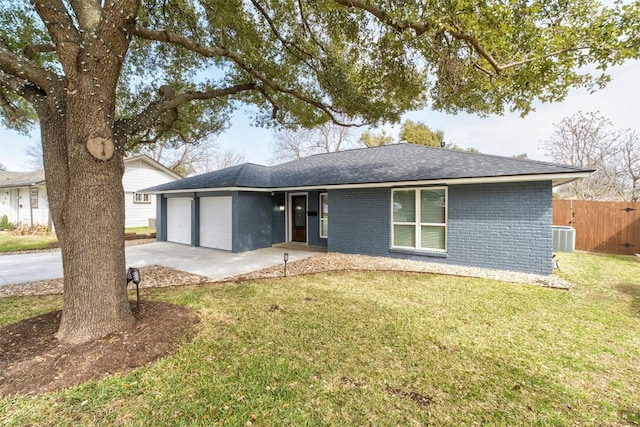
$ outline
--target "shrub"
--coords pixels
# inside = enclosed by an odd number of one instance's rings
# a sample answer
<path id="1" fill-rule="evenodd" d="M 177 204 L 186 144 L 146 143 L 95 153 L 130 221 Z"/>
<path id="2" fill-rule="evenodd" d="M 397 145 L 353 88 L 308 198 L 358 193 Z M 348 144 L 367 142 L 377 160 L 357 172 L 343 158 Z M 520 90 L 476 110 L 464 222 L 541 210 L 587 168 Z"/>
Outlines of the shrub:
<path id="1" fill-rule="evenodd" d="M 0 219 L 0 229 L 4 229 L 9 230 L 15 229 L 17 226 L 16 224 L 9 222 L 8 217 L 7 215 L 3 215 Z"/>
<path id="2" fill-rule="evenodd" d="M 19 227 L 15 227 L 12 234 L 21 235 L 31 235 L 46 236 L 50 234 L 51 232 L 47 226 L 40 224 L 36 224 L 32 227 L 25 225 Z"/>

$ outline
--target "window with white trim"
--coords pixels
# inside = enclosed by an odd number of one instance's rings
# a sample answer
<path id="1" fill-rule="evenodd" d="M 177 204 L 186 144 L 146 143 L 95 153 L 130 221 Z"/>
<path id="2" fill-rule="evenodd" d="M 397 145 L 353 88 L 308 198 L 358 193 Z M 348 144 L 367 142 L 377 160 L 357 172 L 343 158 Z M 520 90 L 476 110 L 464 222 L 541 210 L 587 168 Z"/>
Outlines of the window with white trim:
<path id="1" fill-rule="evenodd" d="M 392 247 L 442 251 L 447 251 L 447 187 L 431 187 L 427 188 L 392 189 Z"/>
<path id="2" fill-rule="evenodd" d="M 328 238 L 328 193 L 320 193 L 320 198 L 319 202 L 320 206 L 320 219 L 319 223 L 320 229 L 319 234 L 321 238 Z"/>
<path id="3" fill-rule="evenodd" d="M 136 203 L 151 203 L 150 195 L 148 194 L 137 193 L 133 193 L 133 202 Z"/>
<path id="4" fill-rule="evenodd" d="M 36 209 L 38 208 L 38 203 L 39 193 L 38 188 L 30 188 L 30 200 L 31 208 Z"/>

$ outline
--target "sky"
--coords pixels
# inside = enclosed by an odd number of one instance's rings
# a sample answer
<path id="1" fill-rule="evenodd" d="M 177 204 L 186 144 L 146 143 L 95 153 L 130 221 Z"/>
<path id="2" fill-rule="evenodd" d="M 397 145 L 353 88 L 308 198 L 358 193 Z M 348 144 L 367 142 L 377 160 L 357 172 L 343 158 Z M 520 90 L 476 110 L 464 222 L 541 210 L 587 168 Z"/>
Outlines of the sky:
<path id="1" fill-rule="evenodd" d="M 606 118 L 611 120 L 615 129 L 631 129 L 640 131 L 640 106 L 640 61 L 631 61 L 608 70 L 613 79 L 604 89 L 592 94 L 584 90 L 573 90 L 562 103 L 536 104 L 536 111 L 522 118 L 517 114 L 492 115 L 484 118 L 464 113 L 454 115 L 426 110 L 407 113 L 403 118 L 425 123 L 433 130 L 443 130 L 446 143 L 453 143 L 463 148 L 473 147 L 484 153 L 508 156 L 526 153 L 530 159 L 547 160 L 540 145 L 552 136 L 555 124 L 580 111 L 585 112 L 598 111 Z M 230 128 L 215 138 L 219 148 L 229 148 L 244 153 L 248 162 L 267 165 L 269 155 L 269 144 L 273 138 L 273 131 L 252 126 L 247 114 L 240 108 L 232 118 Z M 39 143 L 39 132 L 37 128 L 28 137 L 0 127 L 0 162 L 10 171 L 27 171 L 32 169 L 25 152 L 27 145 Z M 382 127 L 397 140 L 400 125 Z"/>

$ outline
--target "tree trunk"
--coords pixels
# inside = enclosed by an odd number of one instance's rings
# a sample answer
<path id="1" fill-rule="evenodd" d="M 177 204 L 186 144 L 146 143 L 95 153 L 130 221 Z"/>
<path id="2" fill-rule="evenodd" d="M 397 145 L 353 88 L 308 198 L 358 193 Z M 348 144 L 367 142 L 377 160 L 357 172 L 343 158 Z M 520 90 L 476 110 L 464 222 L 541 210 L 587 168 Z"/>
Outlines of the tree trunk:
<path id="1" fill-rule="evenodd" d="M 50 212 L 61 246 L 64 277 L 64 305 L 57 337 L 60 342 L 69 343 L 87 342 L 133 325 L 135 319 L 130 310 L 126 286 L 124 240 L 124 193 L 122 185 L 124 135 L 117 138 L 114 130 L 117 81 L 130 43 L 130 36 L 124 27 L 134 22 L 139 0 L 122 0 L 118 2 L 70 2 L 77 22 L 73 25 L 65 8 L 53 8 L 42 2 L 33 3 L 37 12 L 45 23 L 55 45 L 64 75 L 59 78 L 48 78 L 46 95 L 36 91 L 34 104 L 40 121 L 44 163 Z"/>
<path id="2" fill-rule="evenodd" d="M 89 341 L 133 325 L 134 318 L 129 307 L 125 273 L 124 230 L 124 193 L 122 185 L 123 165 L 122 155 L 116 152 L 109 160 L 95 159 L 86 144 L 91 138 L 90 134 L 109 127 L 102 116 L 92 114 L 85 101 L 80 103 L 69 100 L 64 116 L 51 106 L 42 106 L 39 110 L 49 205 L 61 247 L 64 276 L 64 305 L 61 322 L 57 335 L 59 342 L 78 343 Z M 81 120 L 73 120 L 73 110 L 84 116 Z"/>

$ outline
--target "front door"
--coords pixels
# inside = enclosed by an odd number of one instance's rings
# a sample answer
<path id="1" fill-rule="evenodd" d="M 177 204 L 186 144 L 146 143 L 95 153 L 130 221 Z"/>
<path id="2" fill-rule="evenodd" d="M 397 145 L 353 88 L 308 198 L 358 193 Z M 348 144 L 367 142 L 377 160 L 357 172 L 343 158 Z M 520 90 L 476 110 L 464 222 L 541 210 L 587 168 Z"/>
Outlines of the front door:
<path id="1" fill-rule="evenodd" d="M 291 206 L 292 206 L 291 218 L 292 228 L 292 241 L 301 242 L 307 242 L 306 229 L 306 195 L 300 195 L 298 196 L 292 196 L 291 200 L 292 200 Z"/>

